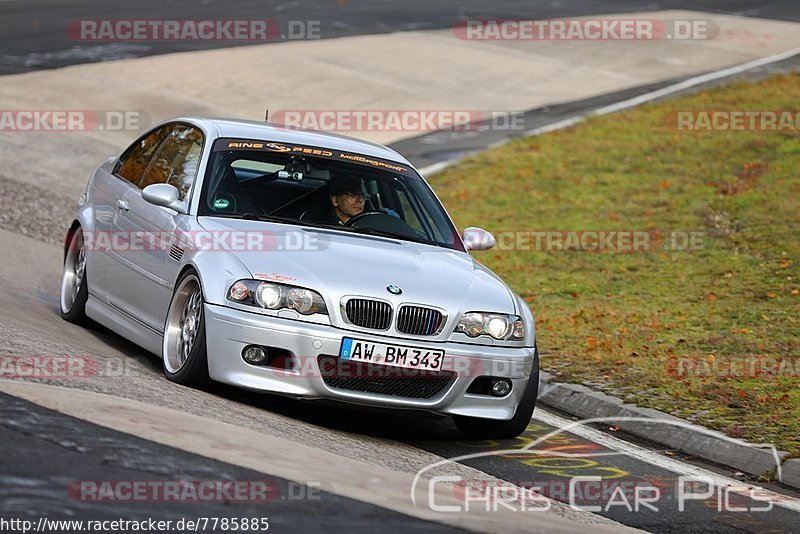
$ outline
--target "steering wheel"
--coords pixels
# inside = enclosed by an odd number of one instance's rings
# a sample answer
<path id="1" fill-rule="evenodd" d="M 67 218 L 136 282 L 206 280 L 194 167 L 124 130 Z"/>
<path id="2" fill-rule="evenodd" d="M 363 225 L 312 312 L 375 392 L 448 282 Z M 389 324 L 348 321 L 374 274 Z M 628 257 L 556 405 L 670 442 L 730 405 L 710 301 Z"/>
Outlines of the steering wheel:
<path id="1" fill-rule="evenodd" d="M 366 211 L 361 213 L 350 218 L 344 225 L 350 227 L 355 227 L 355 224 L 371 216 L 389 216 L 383 212 L 377 211 Z"/>

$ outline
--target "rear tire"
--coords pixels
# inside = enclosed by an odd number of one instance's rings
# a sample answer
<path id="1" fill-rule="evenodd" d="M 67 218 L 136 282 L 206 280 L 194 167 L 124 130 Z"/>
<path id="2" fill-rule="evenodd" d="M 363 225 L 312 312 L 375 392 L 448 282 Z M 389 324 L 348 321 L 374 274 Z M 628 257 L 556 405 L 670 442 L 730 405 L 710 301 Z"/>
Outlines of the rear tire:
<path id="1" fill-rule="evenodd" d="M 60 314 L 63 319 L 74 324 L 83 325 L 87 323 L 85 308 L 88 298 L 88 283 L 86 273 L 86 254 L 82 229 L 79 227 L 70 231 L 68 235 L 68 243 L 65 251 L 60 293 Z"/>
<path id="2" fill-rule="evenodd" d="M 453 416 L 454 422 L 465 438 L 474 440 L 495 439 L 509 439 L 517 437 L 525 431 L 530 423 L 535 408 L 538 392 L 539 368 L 538 349 L 535 349 L 534 363 L 526 390 L 511 420 L 496 420 L 463 416 Z"/>
<path id="3" fill-rule="evenodd" d="M 189 270 L 177 281 L 167 313 L 162 346 L 163 373 L 169 380 L 189 387 L 203 388 L 209 385 L 210 381 L 208 371 L 203 296 L 202 287 L 198 276 L 193 270 Z"/>

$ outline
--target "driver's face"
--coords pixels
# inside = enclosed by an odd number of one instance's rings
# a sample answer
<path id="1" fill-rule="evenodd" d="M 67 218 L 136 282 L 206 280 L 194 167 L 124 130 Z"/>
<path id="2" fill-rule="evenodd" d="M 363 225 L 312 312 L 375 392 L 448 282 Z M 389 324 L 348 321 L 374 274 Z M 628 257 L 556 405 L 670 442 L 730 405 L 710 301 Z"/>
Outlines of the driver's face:
<path id="1" fill-rule="evenodd" d="M 363 212 L 364 208 L 364 197 L 362 193 L 349 192 L 330 197 L 337 214 L 342 222 L 345 223 L 351 218 Z"/>

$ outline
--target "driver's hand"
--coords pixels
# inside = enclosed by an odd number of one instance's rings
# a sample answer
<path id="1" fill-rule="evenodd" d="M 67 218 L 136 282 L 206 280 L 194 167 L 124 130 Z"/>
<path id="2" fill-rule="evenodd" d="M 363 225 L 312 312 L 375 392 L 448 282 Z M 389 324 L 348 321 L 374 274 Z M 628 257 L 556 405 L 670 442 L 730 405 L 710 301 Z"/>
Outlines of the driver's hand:
<path id="1" fill-rule="evenodd" d="M 395 211 L 389 208 L 383 207 L 384 208 L 380 208 L 376 211 L 398 218 L 400 218 L 400 215 Z"/>

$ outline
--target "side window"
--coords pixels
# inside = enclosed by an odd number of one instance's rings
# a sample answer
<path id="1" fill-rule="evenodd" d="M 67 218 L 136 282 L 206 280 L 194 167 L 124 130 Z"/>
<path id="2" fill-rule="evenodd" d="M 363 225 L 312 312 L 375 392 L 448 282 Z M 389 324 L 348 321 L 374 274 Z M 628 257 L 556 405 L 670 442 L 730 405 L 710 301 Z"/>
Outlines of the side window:
<path id="1" fill-rule="evenodd" d="M 424 229 L 411 205 L 406 192 L 402 190 L 397 190 L 398 196 L 404 217 L 405 217 L 405 222 L 415 229 L 424 232 Z"/>
<path id="2" fill-rule="evenodd" d="M 404 186 L 395 183 L 396 191 L 403 217 L 407 224 L 413 228 L 425 234 L 430 238 L 445 242 L 452 242 L 449 238 L 445 238 L 443 234 L 443 228 L 447 228 L 447 223 L 441 218 L 434 219 L 431 215 L 437 213 L 437 211 L 433 211 L 419 200 L 426 198 L 418 194 L 417 196 L 411 196 Z"/>
<path id="3" fill-rule="evenodd" d="M 149 185 L 160 183 L 167 183 L 176 187 L 179 192 L 179 199 L 183 200 L 189 192 L 196 177 L 201 157 L 203 141 L 203 135 L 199 130 L 185 125 L 177 125 L 160 147 L 145 171 L 139 186 L 143 189 Z"/>
<path id="4" fill-rule="evenodd" d="M 127 149 L 121 157 L 116 172 L 122 178 L 135 185 L 139 183 L 143 173 L 154 152 L 173 127 L 173 125 L 165 125 L 141 138 Z"/>

